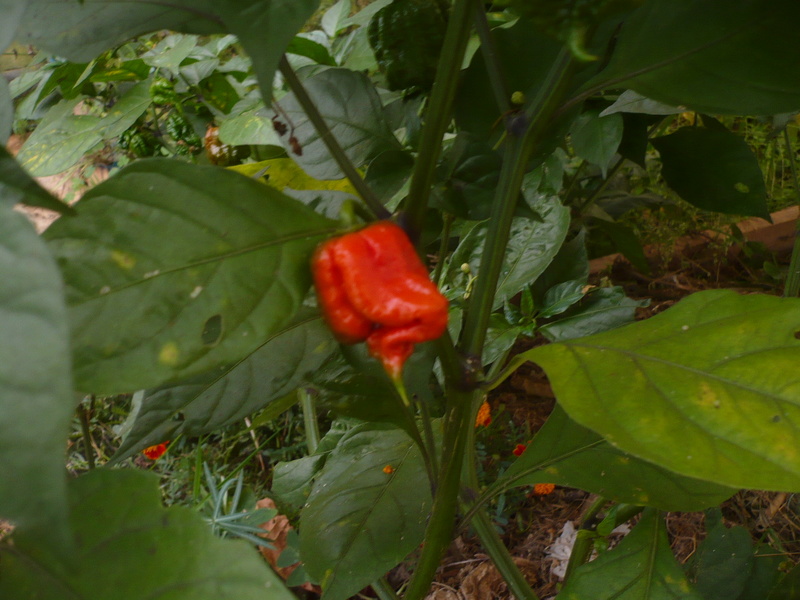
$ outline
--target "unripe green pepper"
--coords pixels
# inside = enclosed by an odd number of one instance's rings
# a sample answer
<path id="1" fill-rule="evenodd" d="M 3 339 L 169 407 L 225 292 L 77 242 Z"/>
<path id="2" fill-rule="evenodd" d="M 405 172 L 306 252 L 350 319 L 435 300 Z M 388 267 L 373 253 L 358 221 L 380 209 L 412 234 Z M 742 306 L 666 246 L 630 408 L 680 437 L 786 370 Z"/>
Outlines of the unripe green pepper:
<path id="1" fill-rule="evenodd" d="M 388 89 L 395 90 L 414 88 L 429 90 L 432 86 L 445 34 L 447 21 L 446 5 L 439 0 L 395 0 L 374 14 L 368 28 L 368 39 L 376 58 L 379 68 L 386 78 Z"/>

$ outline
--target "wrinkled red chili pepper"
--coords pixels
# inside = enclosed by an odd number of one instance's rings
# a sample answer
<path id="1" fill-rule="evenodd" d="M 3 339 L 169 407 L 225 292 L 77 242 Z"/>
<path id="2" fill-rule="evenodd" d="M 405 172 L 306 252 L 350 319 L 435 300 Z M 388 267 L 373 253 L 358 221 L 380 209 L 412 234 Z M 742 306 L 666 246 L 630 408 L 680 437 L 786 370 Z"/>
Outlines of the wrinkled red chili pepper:
<path id="1" fill-rule="evenodd" d="M 404 231 L 391 221 L 380 221 L 356 232 L 326 241 L 318 247 L 312 260 L 312 271 L 320 305 L 331 329 L 342 343 L 351 344 L 366 341 L 371 354 L 381 361 L 388 374 L 394 379 L 399 379 L 404 364 L 413 351 L 414 344 L 435 339 L 443 334 L 447 325 L 448 303 L 433 282 Z"/>

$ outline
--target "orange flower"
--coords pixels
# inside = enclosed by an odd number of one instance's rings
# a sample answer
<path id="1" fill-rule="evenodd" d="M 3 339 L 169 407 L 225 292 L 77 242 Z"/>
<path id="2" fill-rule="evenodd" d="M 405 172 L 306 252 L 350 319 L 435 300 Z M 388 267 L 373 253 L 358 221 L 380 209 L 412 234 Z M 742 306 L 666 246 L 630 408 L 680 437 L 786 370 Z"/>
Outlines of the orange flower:
<path id="1" fill-rule="evenodd" d="M 513 451 L 512 452 L 514 455 L 518 457 L 522 455 L 526 449 L 527 446 L 524 444 L 517 444 Z"/>
<path id="2" fill-rule="evenodd" d="M 487 427 L 492 423 L 491 411 L 490 406 L 486 400 L 484 400 L 480 407 L 476 417 L 475 426 L 476 428 L 481 427 Z"/>
<path id="3" fill-rule="evenodd" d="M 533 495 L 540 496 L 547 495 L 553 492 L 555 488 L 555 484 L 549 483 L 538 483 L 534 485 L 533 491 Z"/>
<path id="4" fill-rule="evenodd" d="M 142 452 L 148 459 L 152 460 L 156 460 L 163 456 L 166 452 L 169 441 L 145 448 Z"/>

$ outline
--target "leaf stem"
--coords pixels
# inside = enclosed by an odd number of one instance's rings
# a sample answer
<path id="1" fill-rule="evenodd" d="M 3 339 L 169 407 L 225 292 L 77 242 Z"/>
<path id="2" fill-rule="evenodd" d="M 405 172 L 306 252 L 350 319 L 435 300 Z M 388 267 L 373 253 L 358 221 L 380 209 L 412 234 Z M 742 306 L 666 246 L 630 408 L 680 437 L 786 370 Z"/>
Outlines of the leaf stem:
<path id="1" fill-rule="evenodd" d="M 88 413 L 82 403 L 78 407 L 78 412 L 80 420 L 87 464 L 89 470 L 93 470 L 95 467 L 95 460 L 90 425 Z"/>
<path id="2" fill-rule="evenodd" d="M 379 578 L 370 585 L 380 600 L 398 600 L 398 597 L 395 591 L 384 578 Z"/>
<path id="3" fill-rule="evenodd" d="M 380 202 L 363 178 L 338 142 L 300 80 L 290 65 L 284 54 L 279 62 L 279 68 L 289 88 L 313 125 L 321 139 L 341 170 L 359 194 L 364 202 L 378 219 L 387 219 L 392 215 Z"/>
<path id="4" fill-rule="evenodd" d="M 306 443 L 309 454 L 314 454 L 318 446 L 320 438 L 320 433 L 317 419 L 315 403 L 313 398 L 307 388 L 301 387 L 297 389 L 303 415 L 304 427 L 306 435 Z"/>
<path id="5" fill-rule="evenodd" d="M 506 115 L 511 109 L 510 94 L 507 83 L 504 78 L 500 58 L 493 38 L 482 2 L 475 1 L 475 26 L 481 43 L 480 51 L 485 61 L 490 84 L 501 115 Z"/>
<path id="6" fill-rule="evenodd" d="M 797 297 L 800 293 L 800 224 L 795 232 L 795 239 L 783 296 L 786 297 Z M 785 127 L 783 133 L 784 141 L 790 161 L 790 167 L 793 180 L 795 195 L 800 205 L 800 185 L 798 178 L 797 167 L 794 154 L 788 132 Z"/>
<path id="7" fill-rule="evenodd" d="M 567 581 L 574 571 L 588 560 L 591 555 L 593 544 L 593 537 L 591 534 L 597 526 L 596 518 L 599 513 L 608 502 L 608 499 L 602 496 L 598 496 L 585 512 L 582 517 L 577 536 L 570 555 L 564 579 Z"/>
<path id="8" fill-rule="evenodd" d="M 451 109 L 457 88 L 458 78 L 470 33 L 472 22 L 474 0 L 456 0 L 449 18 L 448 26 L 438 64 L 434 83 L 429 100 L 428 108 L 410 185 L 408 198 L 404 207 L 407 226 L 412 235 L 418 235 L 422 229 L 430 191 L 433 182 L 437 160 L 441 151 L 441 140 L 451 121 Z"/>

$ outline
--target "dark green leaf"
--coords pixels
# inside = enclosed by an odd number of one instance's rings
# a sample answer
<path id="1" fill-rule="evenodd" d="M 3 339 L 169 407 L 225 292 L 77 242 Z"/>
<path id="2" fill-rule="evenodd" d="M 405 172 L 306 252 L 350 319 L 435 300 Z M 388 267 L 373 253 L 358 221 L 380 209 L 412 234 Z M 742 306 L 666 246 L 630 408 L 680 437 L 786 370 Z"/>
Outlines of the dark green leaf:
<path id="1" fill-rule="evenodd" d="M 557 284 L 572 280 L 580 281 L 586 284 L 589 274 L 589 265 L 585 242 L 586 233 L 585 229 L 581 229 L 571 240 L 563 243 L 558 252 L 546 269 L 537 279 L 533 287 L 534 304 L 538 306 L 543 303 L 546 292 Z"/>
<path id="2" fill-rule="evenodd" d="M 238 362 L 177 384 L 149 391 L 145 396 L 131 429 L 114 457 L 114 461 L 119 461 L 151 445 L 175 438 L 179 434 L 194 436 L 211 432 L 245 417 L 281 399 L 298 387 L 306 376 L 317 369 L 338 347 L 326 326 L 318 315 L 304 313 L 273 333 L 249 356 Z"/>
<path id="3" fill-rule="evenodd" d="M 14 110 L 8 84 L 4 77 L 0 77 L 0 144 L 4 144 L 8 139 L 12 129 L 14 118 Z"/>
<path id="4" fill-rule="evenodd" d="M 692 109 L 710 113 L 755 114 L 770 115 L 800 109 L 800 48 L 784 43 L 795 35 L 795 27 L 800 17 L 800 4 L 792 0 L 745 0 L 734 3 L 723 0 L 648 0 L 625 22 L 608 66 L 585 87 L 627 87 L 649 98 L 674 106 L 687 105 Z"/>
<path id="5" fill-rule="evenodd" d="M 610 238 L 615 248 L 621 253 L 640 271 L 644 273 L 650 273 L 650 267 L 646 257 L 641 243 L 631 227 L 623 224 L 602 219 L 592 219 L 591 224 L 597 228 Z"/>
<path id="6" fill-rule="evenodd" d="M 365 75 L 347 69 L 329 68 L 307 79 L 303 83 L 319 111 L 326 121 L 336 139 L 356 166 L 361 166 L 381 153 L 390 150 L 399 150 L 400 146 L 384 119 L 380 100 L 374 86 Z M 288 128 L 281 139 L 288 153 L 308 174 L 317 179 L 341 179 L 343 175 L 314 127 L 308 119 L 292 93 L 278 102 L 291 123 L 282 123 Z M 291 135 L 295 137 L 303 154 L 297 154 L 296 149 L 289 139 Z M 277 120 L 283 122 L 283 117 L 279 112 Z"/>
<path id="7" fill-rule="evenodd" d="M 558 284 L 550 289 L 545 295 L 543 304 L 539 315 L 544 318 L 548 318 L 562 313 L 583 298 L 586 292 L 584 291 L 585 285 L 581 280 L 573 280 Z"/>
<path id="8" fill-rule="evenodd" d="M 229 82 L 226 74 L 220 72 L 216 72 L 200 82 L 200 89 L 203 95 L 204 100 L 220 111 L 226 114 L 230 112 L 239 100 L 239 96 L 233 85 Z"/>
<path id="9" fill-rule="evenodd" d="M 79 389 L 107 393 L 143 389 L 198 375 L 243 359 L 284 328 L 298 310 L 310 283 L 308 263 L 313 247 L 332 230 L 329 221 L 273 189 L 229 170 L 213 167 L 199 167 L 178 161 L 154 159 L 139 161 L 88 192 L 80 202 L 78 218 L 58 221 L 46 231 L 46 238 L 64 273 L 72 325 L 74 370 Z M 219 314 L 223 336 L 213 345 L 204 344 L 203 334 L 208 318 Z"/>
<path id="10" fill-rule="evenodd" d="M 318 7 L 319 0 L 179 0 L 166 4 L 152 0 L 86 0 L 82 2 L 47 2 L 43 0 L 33 0 L 27 4 L 20 29 L 17 36 L 18 41 L 46 49 L 77 62 L 91 60 L 103 51 L 141 34 L 163 29 L 202 34 L 216 33 L 225 31 L 235 34 L 251 57 L 263 97 L 271 98 L 273 78 L 279 58 L 295 35 Z"/>
<path id="11" fill-rule="evenodd" d="M 755 552 L 753 568 L 741 594 L 736 600 L 763 600 L 768 597 L 770 590 L 779 585 L 779 581 L 783 578 L 784 574 L 781 568 L 784 558 L 780 552 L 766 544 L 760 544 Z M 785 600 L 786 596 L 780 599 Z"/>
<path id="12" fill-rule="evenodd" d="M 322 471 L 315 481 L 313 490 L 301 515 L 301 553 L 309 573 L 321 582 L 325 597 L 330 600 L 345 600 L 385 573 L 405 558 L 422 540 L 431 502 L 424 466 L 418 450 L 405 433 L 389 426 L 363 425 L 348 432 L 328 458 Z"/>
<path id="13" fill-rule="evenodd" d="M 551 341 L 557 342 L 581 337 L 609 330 L 634 321 L 636 307 L 647 306 L 648 301 L 638 301 L 628 298 L 621 287 L 595 289 L 581 302 L 562 315 L 558 320 L 544 325 L 540 328 L 540 332 Z"/>
<path id="14" fill-rule="evenodd" d="M 45 208 L 62 214 L 75 215 L 75 210 L 52 196 L 24 171 L 16 160 L 10 156 L 5 148 L 0 145 L 0 185 L 5 186 L 0 200 L 11 204 L 22 203 L 29 206 Z"/>
<path id="15" fill-rule="evenodd" d="M 336 63 L 326 47 L 315 41 L 301 35 L 297 35 L 290 42 L 286 50 L 287 53 L 299 55 L 308 58 L 321 65 L 336 66 Z"/>
<path id="16" fill-rule="evenodd" d="M 21 530 L 34 531 L 44 539 L 63 545 L 68 537 L 63 525 L 67 512 L 64 461 L 65 441 L 75 404 L 71 392 L 67 320 L 60 277 L 50 254 L 25 217 L 14 210 L 5 197 L 7 188 L 0 183 L 0 328 L 0 517 L 12 520 Z"/>
<path id="17" fill-rule="evenodd" d="M 624 126 L 622 139 L 618 148 L 618 152 L 622 157 L 631 161 L 646 169 L 646 163 L 645 161 L 649 139 L 650 127 L 659 120 L 659 117 L 643 114 L 624 113 L 622 116 Z"/>
<path id="18" fill-rule="evenodd" d="M 577 155 L 590 163 L 599 167 L 604 178 L 622 139 L 623 131 L 623 122 L 621 116 L 616 114 L 601 117 L 598 110 L 590 110 L 578 116 L 570 128 L 571 143 Z"/>
<path id="19" fill-rule="evenodd" d="M 70 510 L 69 525 L 78 533 L 76 551 L 68 556 L 52 553 L 47 536 L 33 536 L 15 532 L 12 544 L 0 544 L 0 595 L 4 598 L 36 598 L 42 600 L 139 600 L 146 598 L 209 600 L 294 600 L 293 596 L 269 567 L 244 541 L 217 540 L 195 510 L 184 507 L 162 508 L 157 476 L 132 470 L 114 470 L 98 469 L 70 482 L 69 495 Z"/>
<path id="20" fill-rule="evenodd" d="M 125 61 L 118 65 L 111 67 L 106 67 L 93 71 L 89 78 L 90 82 L 99 82 L 136 81 L 145 79 L 149 76 L 150 67 L 141 59 L 134 59 Z"/>
<path id="21" fill-rule="evenodd" d="M 539 347 L 527 353 L 528 358 L 540 364 L 547 373 L 559 402 L 578 423 L 592 428 L 621 450 L 685 475 L 740 488 L 789 490 L 800 489 L 800 450 L 796 444 L 800 419 L 800 372 L 795 368 L 800 358 L 800 300 L 757 295 L 741 296 L 731 291 L 710 291 L 693 294 L 673 307 L 645 321 L 585 338 Z"/>
<path id="22" fill-rule="evenodd" d="M 677 107 L 664 104 L 646 97 L 632 90 L 625 90 L 618 98 L 615 102 L 603 110 L 600 114 L 601 117 L 617 113 L 627 113 L 657 115 L 669 115 L 681 113 L 687 108 L 683 107 Z"/>
<path id="23" fill-rule="evenodd" d="M 702 600 L 701 596 L 692 591 L 671 551 L 663 518 L 654 509 L 648 509 L 634 528 L 615 548 L 600 555 L 597 559 L 578 568 L 559 593 L 559 599 L 572 600 Z"/>
<path id="24" fill-rule="evenodd" d="M 685 127 L 673 134 L 652 139 L 651 143 L 660 152 L 662 163 L 662 174 L 667 183 L 685 200 L 700 208 L 724 213 L 770 218 L 766 202 L 766 190 L 763 176 L 756 157 L 742 138 L 730 132 L 691 127 Z"/>
<path id="25" fill-rule="evenodd" d="M 737 526 L 729 528 L 723 524 L 721 512 L 717 509 L 706 512 L 706 526 L 707 536 L 699 546 L 692 558 L 691 573 L 695 589 L 706 600 L 737 600 L 742 592 L 754 566 L 753 548 L 749 532 L 745 528 Z"/>
<path id="26" fill-rule="evenodd" d="M 380 154 L 370 162 L 366 173 L 365 180 L 379 199 L 385 203 L 389 202 L 403 187 L 410 176 L 414 165 L 414 159 L 408 152 L 399 150 L 390 150 Z"/>
<path id="27" fill-rule="evenodd" d="M 788 574 L 786 574 L 776 586 L 770 592 L 766 600 L 797 600 L 800 596 L 800 568 L 795 565 Z"/>
<path id="28" fill-rule="evenodd" d="M 511 487 L 541 483 L 551 483 L 581 489 L 625 503 L 650 506 L 670 511 L 697 511 L 718 504 L 732 495 L 736 490 L 722 486 L 678 475 L 667 470 L 624 453 L 610 445 L 598 435 L 572 421 L 557 405 L 545 424 L 524 452 L 487 492 L 493 495 Z"/>

